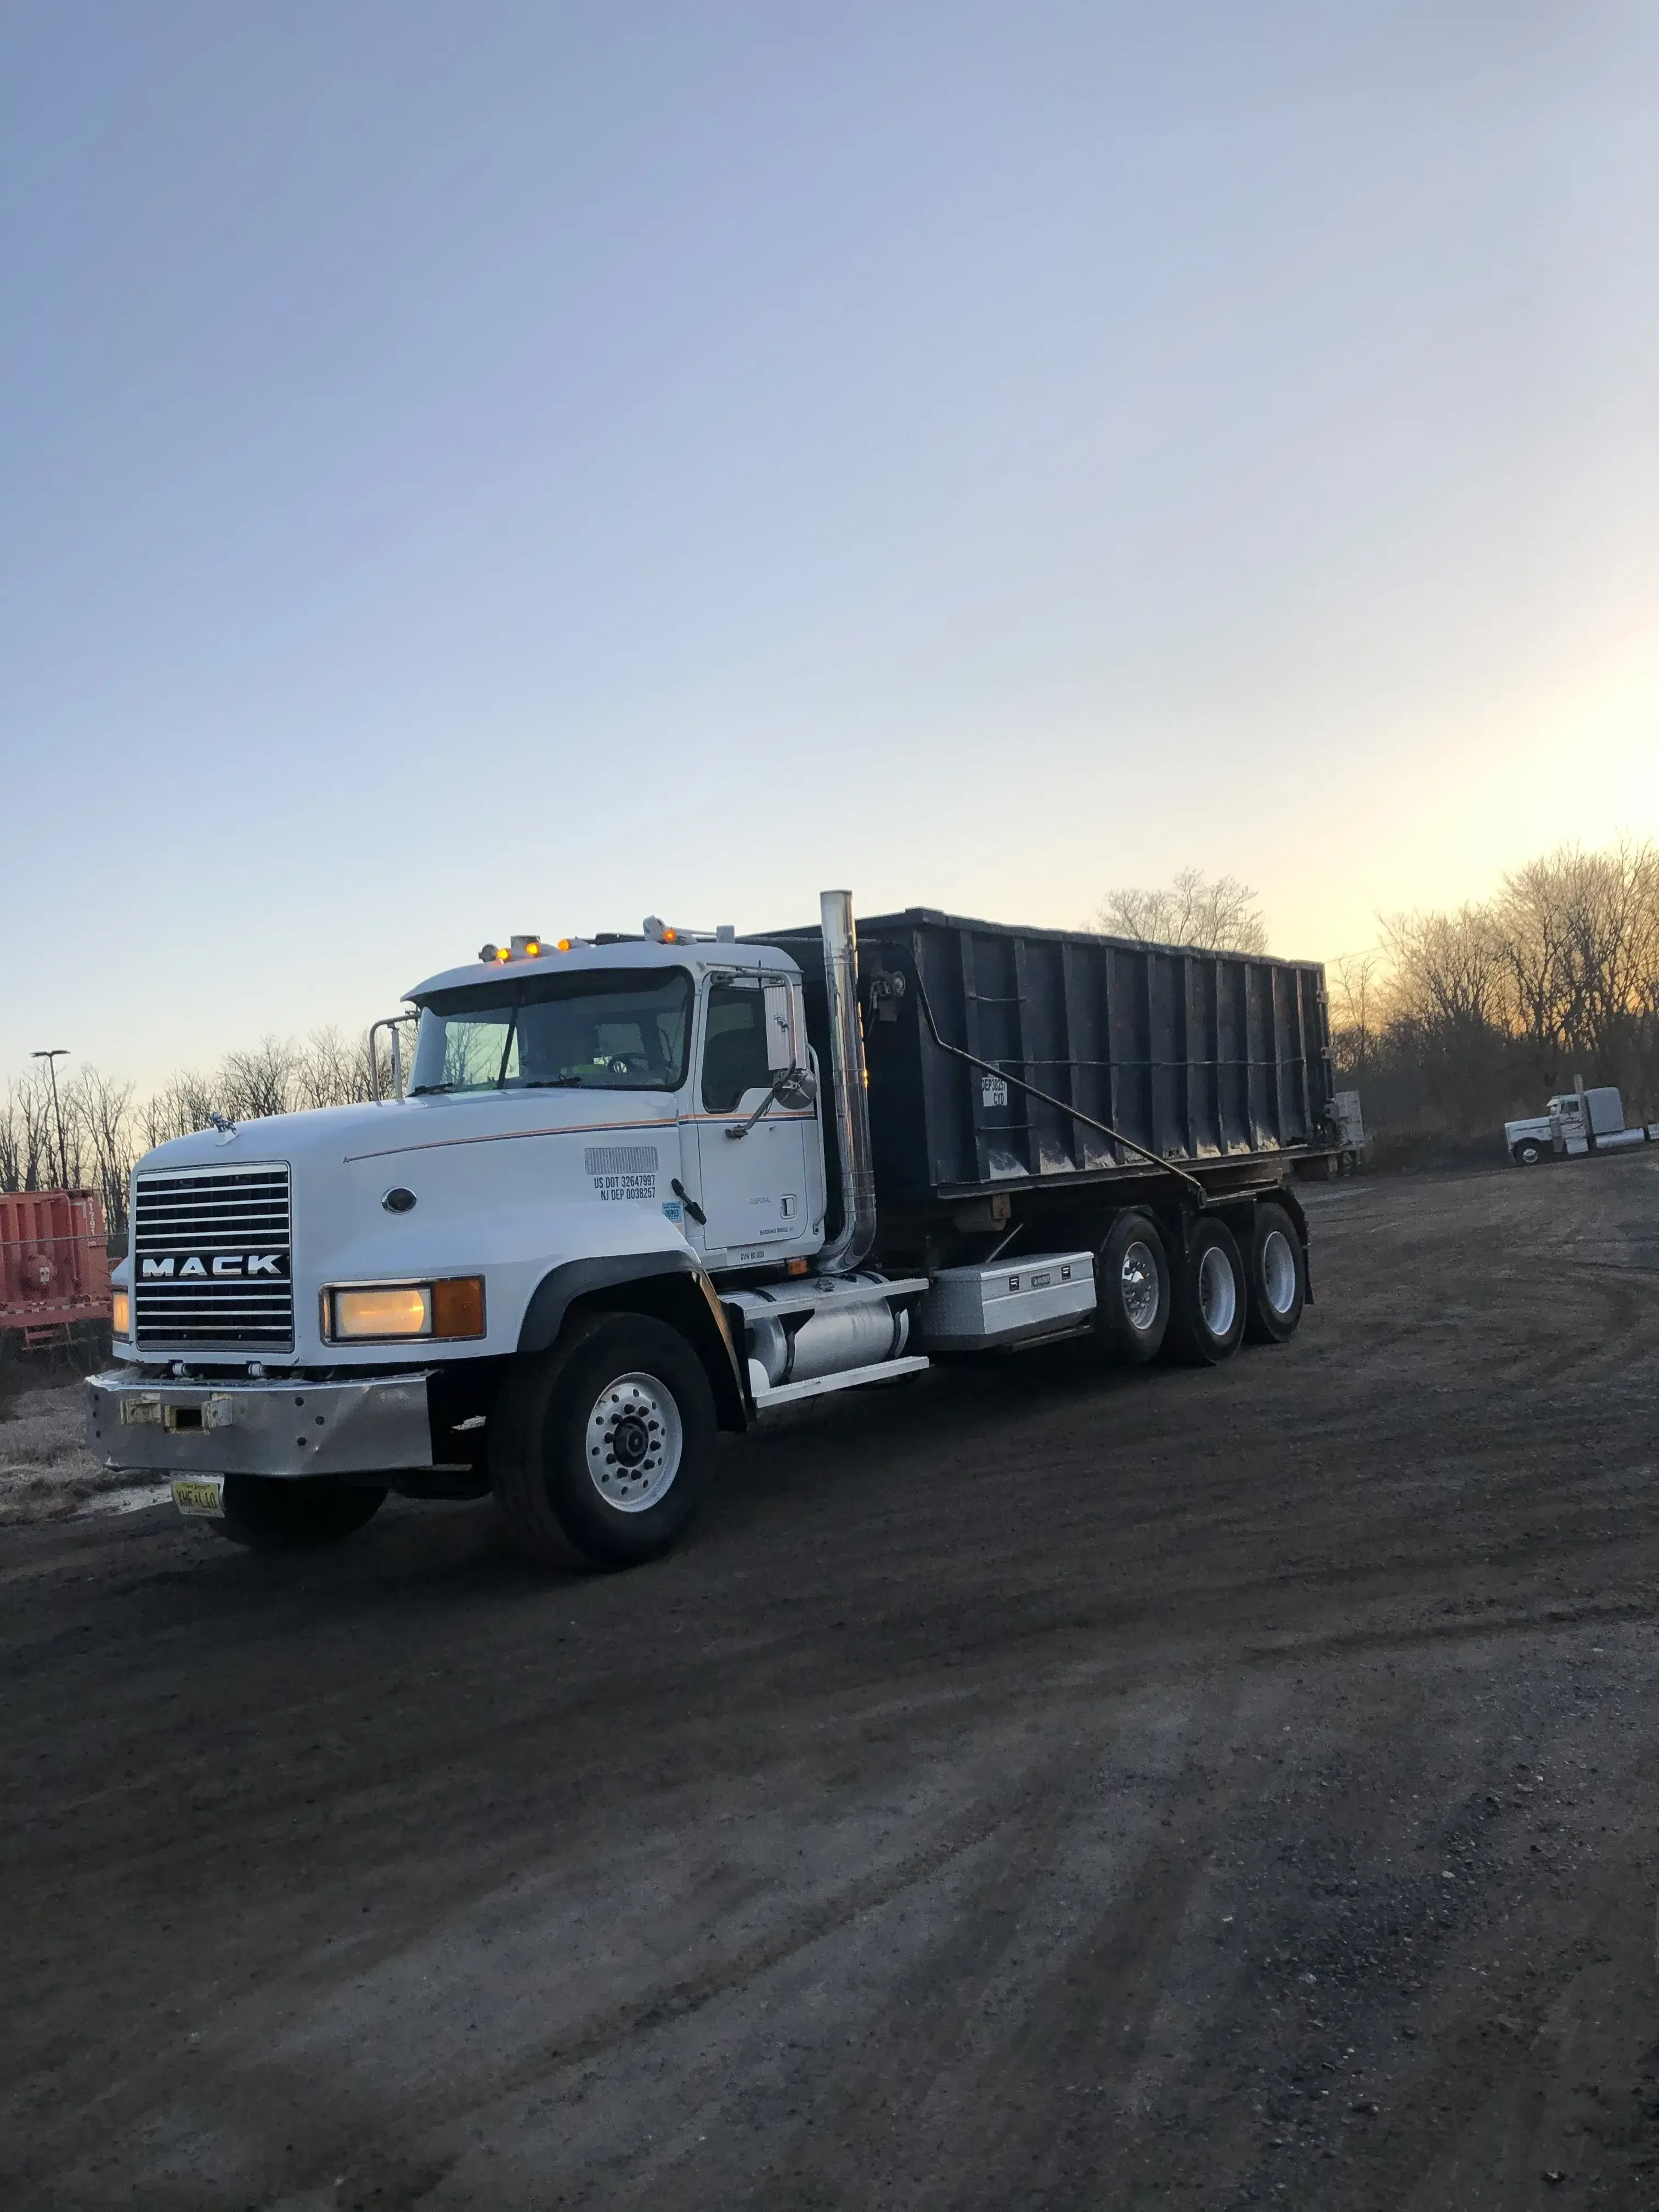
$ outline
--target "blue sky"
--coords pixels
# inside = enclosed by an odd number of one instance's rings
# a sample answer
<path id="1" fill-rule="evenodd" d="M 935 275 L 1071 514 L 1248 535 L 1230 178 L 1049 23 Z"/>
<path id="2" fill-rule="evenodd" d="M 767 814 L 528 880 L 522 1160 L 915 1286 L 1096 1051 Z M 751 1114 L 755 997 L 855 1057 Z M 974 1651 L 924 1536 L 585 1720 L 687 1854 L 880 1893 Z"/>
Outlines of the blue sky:
<path id="1" fill-rule="evenodd" d="M 257 1036 L 389 1011 L 404 986 L 511 930 L 805 921 L 822 884 L 848 884 L 866 912 L 920 902 L 1033 923 L 1075 924 L 1110 884 L 1226 869 L 1259 887 L 1278 951 L 1328 957 L 1373 942 L 1376 911 L 1480 895 L 1504 868 L 1558 840 L 1659 830 L 1659 12 L 1648 4 L 797 6 L 0 3 L 0 720 L 5 816 L 0 1072 L 47 1042 L 145 1079 Z"/>

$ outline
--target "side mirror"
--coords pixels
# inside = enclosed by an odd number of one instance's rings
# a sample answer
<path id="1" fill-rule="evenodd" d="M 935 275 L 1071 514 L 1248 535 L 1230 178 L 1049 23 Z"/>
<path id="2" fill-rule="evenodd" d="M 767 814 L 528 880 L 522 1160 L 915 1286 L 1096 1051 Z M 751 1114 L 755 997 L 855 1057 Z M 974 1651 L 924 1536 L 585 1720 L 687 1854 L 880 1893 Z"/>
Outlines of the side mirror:
<path id="1" fill-rule="evenodd" d="M 817 1094 L 817 1080 L 810 1072 L 796 1066 L 780 1073 L 775 1079 L 774 1094 L 780 1104 L 791 1110 L 799 1110 L 815 1105 Z"/>
<path id="2" fill-rule="evenodd" d="M 797 1043 L 793 993 L 787 982 L 767 981 L 763 984 L 763 994 L 768 1067 L 769 1074 L 782 1075 L 796 1068 L 801 1057 Z"/>

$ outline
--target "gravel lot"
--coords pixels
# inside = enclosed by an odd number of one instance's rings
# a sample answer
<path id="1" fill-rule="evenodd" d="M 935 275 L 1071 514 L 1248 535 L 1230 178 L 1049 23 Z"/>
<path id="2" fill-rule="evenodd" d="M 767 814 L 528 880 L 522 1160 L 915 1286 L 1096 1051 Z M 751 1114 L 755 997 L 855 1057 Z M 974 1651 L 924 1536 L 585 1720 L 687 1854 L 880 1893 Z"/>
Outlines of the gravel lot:
<path id="1" fill-rule="evenodd" d="M 520 1564 L 483 1507 L 394 1504 L 349 1545 L 308 1559 L 252 1558 L 163 1510 L 2 1531 L 0 2202 L 32 2208 L 864 2207 L 1437 2207 L 1659 2206 L 1659 1771 L 1652 1730 L 1659 1669 L 1659 1170 L 1641 1158 L 1336 1186 L 1315 1196 L 1316 1306 L 1291 1347 L 1252 1351 L 1215 1373 L 1117 1376 L 1055 1351 L 815 1409 L 728 1450 L 718 1496 L 683 1553 L 632 1577 L 560 1581 Z"/>

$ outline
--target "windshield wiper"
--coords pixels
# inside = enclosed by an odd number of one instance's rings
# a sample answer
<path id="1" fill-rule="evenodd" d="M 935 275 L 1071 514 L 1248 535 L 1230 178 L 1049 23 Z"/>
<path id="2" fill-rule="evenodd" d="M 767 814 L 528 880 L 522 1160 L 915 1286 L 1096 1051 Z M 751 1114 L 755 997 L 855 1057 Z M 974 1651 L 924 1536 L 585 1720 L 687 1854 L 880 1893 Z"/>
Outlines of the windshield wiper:
<path id="1" fill-rule="evenodd" d="M 509 1087 L 525 1088 L 581 1087 L 581 1079 L 574 1076 L 564 1076 L 556 1079 L 526 1079 Z"/>
<path id="2" fill-rule="evenodd" d="M 452 1091 L 457 1087 L 453 1083 L 442 1083 L 413 1086 L 406 1095 L 411 1097 Z"/>

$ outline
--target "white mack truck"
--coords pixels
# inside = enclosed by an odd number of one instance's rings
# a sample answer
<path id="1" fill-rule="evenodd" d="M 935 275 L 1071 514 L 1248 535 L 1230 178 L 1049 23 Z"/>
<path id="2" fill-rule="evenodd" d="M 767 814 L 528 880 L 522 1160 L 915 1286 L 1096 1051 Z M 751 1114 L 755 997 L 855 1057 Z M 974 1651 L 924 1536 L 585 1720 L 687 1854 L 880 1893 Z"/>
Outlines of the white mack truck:
<path id="1" fill-rule="evenodd" d="M 393 1094 L 380 1103 L 216 1127 L 154 1149 L 133 1174 L 130 1251 L 114 1275 L 114 1366 L 89 1382 L 94 1445 L 109 1466 L 171 1475 L 176 1504 L 251 1547 L 316 1546 L 361 1528 L 388 1496 L 494 1497 L 518 1544 L 548 1563 L 617 1568 L 660 1555 L 684 1531 L 711 1475 L 719 1437 L 813 1395 L 897 1380 L 945 1358 L 1089 1335 L 1104 1358 L 1136 1365 L 1164 1352 L 1203 1364 L 1294 1333 L 1309 1295 L 1305 1224 L 1291 1173 L 1334 1171 L 1336 1147 L 1322 971 L 1316 967 L 972 921 L 916 908 L 854 928 L 848 895 L 825 893 L 819 926 L 743 939 L 647 924 L 639 938 L 516 939 L 408 994 L 417 1025 L 406 1087 L 393 1027 Z"/>

